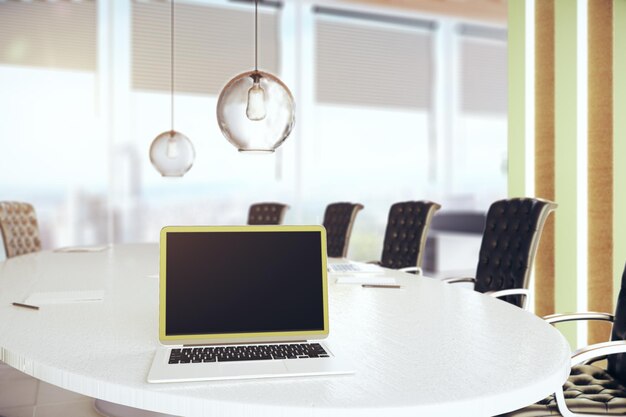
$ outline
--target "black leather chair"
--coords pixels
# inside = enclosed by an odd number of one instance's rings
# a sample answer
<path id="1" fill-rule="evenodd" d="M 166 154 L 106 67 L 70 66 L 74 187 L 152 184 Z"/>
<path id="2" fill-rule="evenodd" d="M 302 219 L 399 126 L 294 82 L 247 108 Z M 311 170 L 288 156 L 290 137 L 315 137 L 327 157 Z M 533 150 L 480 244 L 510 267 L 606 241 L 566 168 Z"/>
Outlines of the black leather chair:
<path id="1" fill-rule="evenodd" d="M 383 246 L 381 260 L 376 263 L 384 267 L 409 272 L 421 272 L 421 268 L 427 234 L 434 214 L 442 207 L 438 204 L 428 201 L 407 201 L 393 204 L 390 208 Z"/>
<path id="2" fill-rule="evenodd" d="M 497 297 L 523 308 L 527 308 L 529 295 L 528 290 L 530 275 L 543 228 L 546 220 L 550 213 L 558 207 L 555 203 L 545 200 L 530 198 L 513 198 L 494 202 L 488 211 L 479 256 L 479 260 L 475 277 L 469 278 L 450 278 L 442 280 L 451 283 L 472 282 L 476 291 Z"/>
<path id="3" fill-rule="evenodd" d="M 593 313 L 557 314 L 544 317 L 551 324 L 570 321 L 589 320 L 599 320 L 613 322 L 611 341 L 588 346 L 577 351 L 572 356 L 572 367 L 570 375 L 562 390 L 537 403 L 516 411 L 502 415 L 509 417 L 537 417 L 562 415 L 567 417 L 588 416 L 626 415 L 626 267 L 622 277 L 621 287 L 614 316 L 607 313 Z M 595 365 L 594 363 L 606 358 L 607 362 L 606 369 Z"/>
<path id="4" fill-rule="evenodd" d="M 289 208 L 289 206 L 281 203 L 266 202 L 264 203 L 257 203 L 250 206 L 248 216 L 248 225 L 277 225 L 282 224 L 286 212 Z"/>
<path id="5" fill-rule="evenodd" d="M 347 255 L 352 228 L 358 212 L 365 207 L 359 203 L 339 202 L 330 204 L 326 208 L 324 216 L 323 225 L 326 229 L 327 235 L 327 256 L 332 257 L 345 258 Z"/>

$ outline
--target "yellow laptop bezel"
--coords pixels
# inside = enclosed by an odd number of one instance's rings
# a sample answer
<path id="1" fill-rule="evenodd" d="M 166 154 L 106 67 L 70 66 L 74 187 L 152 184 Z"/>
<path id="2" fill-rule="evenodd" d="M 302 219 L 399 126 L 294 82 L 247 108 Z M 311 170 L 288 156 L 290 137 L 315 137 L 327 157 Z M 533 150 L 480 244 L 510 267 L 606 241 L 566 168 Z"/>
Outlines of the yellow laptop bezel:
<path id="1" fill-rule="evenodd" d="M 234 343 L 251 343 L 281 341 L 295 341 L 304 340 L 309 338 L 318 339 L 327 338 L 329 331 L 328 293 L 327 266 L 326 231 L 322 225 L 303 226 L 281 225 L 279 226 L 167 226 L 162 229 L 160 234 L 159 303 L 159 339 L 162 344 L 169 345 L 221 344 Z M 273 332 L 180 335 L 166 335 L 166 268 L 167 234 L 179 232 L 210 232 L 214 233 L 225 232 L 320 232 L 321 250 L 323 297 L 324 328 L 320 330 Z"/>

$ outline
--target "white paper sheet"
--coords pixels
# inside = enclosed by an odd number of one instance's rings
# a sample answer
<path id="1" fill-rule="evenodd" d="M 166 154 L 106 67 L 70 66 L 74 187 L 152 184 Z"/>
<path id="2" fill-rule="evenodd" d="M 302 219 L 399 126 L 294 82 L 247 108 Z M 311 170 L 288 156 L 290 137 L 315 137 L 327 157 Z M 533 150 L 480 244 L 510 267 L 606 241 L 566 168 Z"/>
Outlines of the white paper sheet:
<path id="1" fill-rule="evenodd" d="M 59 248 L 54 250 L 54 252 L 66 253 L 79 252 L 98 252 L 106 250 L 111 246 L 108 245 L 101 245 L 97 246 L 83 246 L 65 247 Z"/>
<path id="2" fill-rule="evenodd" d="M 379 276 L 364 275 L 360 275 L 344 276 L 337 277 L 336 282 L 337 284 L 370 285 L 396 285 L 397 283 L 395 278 Z"/>
<path id="3" fill-rule="evenodd" d="M 49 304 L 56 304 L 77 303 L 102 301 L 104 298 L 104 290 L 88 290 L 86 291 L 64 291 L 42 292 L 36 292 L 31 294 L 25 301 L 26 304 L 37 305 L 37 306 Z"/>

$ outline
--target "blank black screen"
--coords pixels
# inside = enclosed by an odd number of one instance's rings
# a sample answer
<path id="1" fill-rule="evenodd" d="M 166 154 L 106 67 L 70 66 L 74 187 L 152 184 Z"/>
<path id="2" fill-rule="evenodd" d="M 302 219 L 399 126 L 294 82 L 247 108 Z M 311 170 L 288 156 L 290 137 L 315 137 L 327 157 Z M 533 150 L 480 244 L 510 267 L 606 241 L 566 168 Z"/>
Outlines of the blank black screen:
<path id="1" fill-rule="evenodd" d="M 321 236 L 319 232 L 262 232 L 171 232 L 167 234 L 166 283 L 166 335 L 184 335 L 324 330 Z"/>

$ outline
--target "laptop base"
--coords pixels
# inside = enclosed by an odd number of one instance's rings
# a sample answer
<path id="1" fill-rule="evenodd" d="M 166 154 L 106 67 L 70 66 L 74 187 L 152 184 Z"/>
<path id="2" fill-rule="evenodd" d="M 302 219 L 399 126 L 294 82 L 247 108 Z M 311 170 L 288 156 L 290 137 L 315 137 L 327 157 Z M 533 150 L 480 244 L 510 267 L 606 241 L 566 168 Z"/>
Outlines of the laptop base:
<path id="1" fill-rule="evenodd" d="M 147 379 L 149 383 L 187 382 L 200 381 L 233 380 L 303 376 L 334 375 L 354 373 L 354 369 L 345 361 L 334 356 L 323 358 L 283 359 L 256 361 L 190 363 L 168 364 L 171 347 L 162 347 L 157 350 Z"/>

